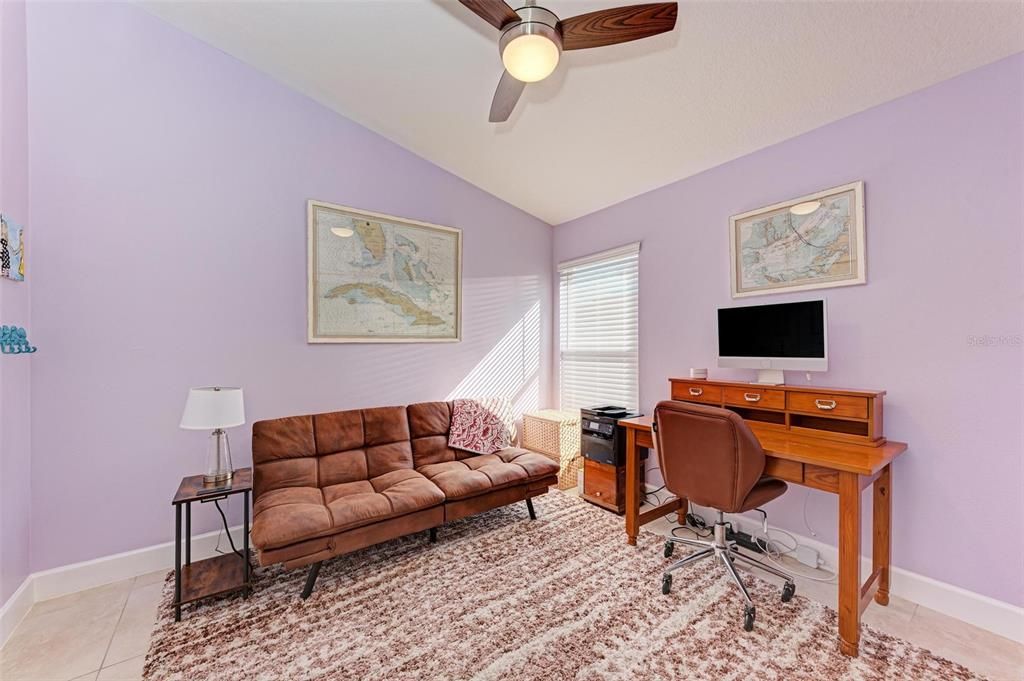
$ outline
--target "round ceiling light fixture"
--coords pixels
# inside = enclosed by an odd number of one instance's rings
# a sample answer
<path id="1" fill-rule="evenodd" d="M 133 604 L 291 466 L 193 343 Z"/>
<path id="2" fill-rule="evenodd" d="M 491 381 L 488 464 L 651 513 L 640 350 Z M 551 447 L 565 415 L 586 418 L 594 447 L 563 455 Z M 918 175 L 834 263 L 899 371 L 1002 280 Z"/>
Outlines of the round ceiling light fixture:
<path id="1" fill-rule="evenodd" d="M 520 81 L 528 83 L 540 81 L 548 77 L 557 67 L 562 49 L 561 35 L 555 27 L 558 21 L 558 17 L 548 10 L 540 7 L 530 6 L 516 10 L 522 20 L 509 26 L 504 32 L 499 42 L 499 49 L 504 67 L 510 75 Z"/>
<path id="2" fill-rule="evenodd" d="M 801 203 L 795 205 L 790 208 L 790 212 L 795 215 L 802 216 L 811 214 L 818 210 L 822 206 L 822 201 L 809 201 Z"/>
<path id="3" fill-rule="evenodd" d="M 353 229 L 342 227 L 333 227 L 329 230 L 336 236 L 344 238 L 347 237 L 351 237 L 354 233 Z"/>

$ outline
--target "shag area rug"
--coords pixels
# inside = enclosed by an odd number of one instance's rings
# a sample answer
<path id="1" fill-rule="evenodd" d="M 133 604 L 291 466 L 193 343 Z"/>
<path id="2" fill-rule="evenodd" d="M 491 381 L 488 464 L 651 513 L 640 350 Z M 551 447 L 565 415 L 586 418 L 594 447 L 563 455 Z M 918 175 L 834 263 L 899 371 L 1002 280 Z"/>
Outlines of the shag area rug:
<path id="1" fill-rule="evenodd" d="M 662 538 L 642 532 L 636 547 L 626 545 L 621 518 L 554 490 L 535 501 L 539 520 L 530 521 L 523 502 L 441 527 L 437 544 L 429 544 L 426 531 L 324 563 L 314 593 L 306 602 L 299 598 L 306 570 L 257 569 L 254 593 L 247 601 L 236 595 L 185 607 L 181 623 L 172 621 L 173 575 L 168 576 L 143 675 L 151 680 L 282 680 L 461 679 L 697 680 L 974 679 L 980 678 L 961 666 L 897 638 L 863 627 L 860 658 L 850 659 L 837 652 L 835 611 L 800 596 L 783 605 L 779 588 L 745 572 L 758 612 L 754 631 L 742 631 L 743 602 L 722 569 L 706 562 L 677 574 L 671 595 L 661 595 L 661 570 L 675 558 L 662 557 Z"/>

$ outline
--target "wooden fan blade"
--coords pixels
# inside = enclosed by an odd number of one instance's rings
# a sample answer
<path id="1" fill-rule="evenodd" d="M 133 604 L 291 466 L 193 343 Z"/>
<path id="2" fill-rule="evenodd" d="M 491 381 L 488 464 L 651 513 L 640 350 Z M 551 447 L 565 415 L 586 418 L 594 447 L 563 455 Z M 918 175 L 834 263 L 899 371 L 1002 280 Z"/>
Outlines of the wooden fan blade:
<path id="1" fill-rule="evenodd" d="M 505 71 L 500 79 L 493 98 L 489 117 L 489 121 L 493 123 L 506 121 L 515 107 L 527 83 L 517 80 Z"/>
<path id="2" fill-rule="evenodd" d="M 677 15 L 677 3 L 663 3 L 643 4 L 597 11 L 561 20 L 558 24 L 562 34 L 563 50 L 581 49 L 611 45 L 640 39 L 671 31 L 675 26 Z"/>
<path id="3" fill-rule="evenodd" d="M 515 12 L 502 0 L 459 0 L 462 4 L 480 17 L 499 30 L 504 26 L 514 21 L 520 21 L 519 15 Z"/>

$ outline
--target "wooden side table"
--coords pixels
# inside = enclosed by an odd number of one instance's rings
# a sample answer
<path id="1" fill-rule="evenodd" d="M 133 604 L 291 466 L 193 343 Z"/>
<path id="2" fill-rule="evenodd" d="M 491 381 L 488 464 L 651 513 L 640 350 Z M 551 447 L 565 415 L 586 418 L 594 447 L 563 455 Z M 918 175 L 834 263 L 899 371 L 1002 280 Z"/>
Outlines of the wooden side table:
<path id="1" fill-rule="evenodd" d="M 249 552 L 249 509 L 252 486 L 252 468 L 244 468 L 234 471 L 230 487 L 212 492 L 212 487 L 204 485 L 202 474 L 183 478 L 171 503 L 175 508 L 175 596 L 173 604 L 175 611 L 175 621 L 181 621 L 181 605 L 204 598 L 242 590 L 246 599 L 251 591 Z M 240 555 L 233 550 L 229 553 L 193 563 L 191 559 L 191 506 L 193 502 L 206 503 L 215 502 L 236 494 L 243 494 L 243 549 Z M 184 567 L 182 563 L 182 510 L 183 506 L 185 518 Z"/>

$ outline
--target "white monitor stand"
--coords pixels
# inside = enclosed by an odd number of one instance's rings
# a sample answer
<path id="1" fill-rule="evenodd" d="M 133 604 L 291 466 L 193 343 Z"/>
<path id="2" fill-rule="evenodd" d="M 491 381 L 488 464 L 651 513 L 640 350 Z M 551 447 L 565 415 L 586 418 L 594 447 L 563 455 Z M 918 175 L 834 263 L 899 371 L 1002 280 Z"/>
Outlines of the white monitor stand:
<path id="1" fill-rule="evenodd" d="M 784 376 L 784 371 L 780 369 L 760 369 L 758 371 L 757 380 L 753 383 L 764 385 L 781 385 L 785 383 Z"/>

